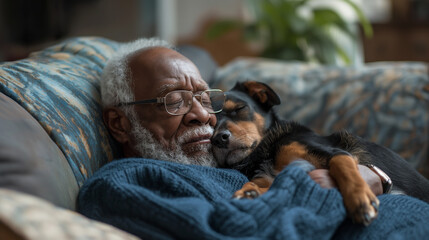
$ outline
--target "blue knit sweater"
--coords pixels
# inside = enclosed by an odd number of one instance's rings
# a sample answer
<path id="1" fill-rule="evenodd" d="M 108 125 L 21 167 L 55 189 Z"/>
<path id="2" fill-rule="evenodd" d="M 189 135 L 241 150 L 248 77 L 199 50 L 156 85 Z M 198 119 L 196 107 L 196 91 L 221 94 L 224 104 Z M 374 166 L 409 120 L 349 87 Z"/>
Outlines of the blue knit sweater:
<path id="1" fill-rule="evenodd" d="M 87 216 L 111 224 L 145 239 L 330 239 L 334 238 L 341 239 L 417 239 L 429 236 L 429 205 L 418 200 L 404 196 L 383 195 L 379 197 L 381 203 L 378 218 L 368 227 L 352 224 L 346 217 L 341 196 L 336 189 L 323 189 L 313 182 L 302 168 L 296 165 L 290 166 L 279 174 L 268 192 L 257 199 L 251 200 L 244 199 L 240 200 L 231 199 L 232 194 L 248 180 L 235 170 L 213 168 L 178 164 L 164 161 L 143 159 L 122 159 L 107 164 L 85 183 L 80 192 L 78 199 L 78 211 Z"/>

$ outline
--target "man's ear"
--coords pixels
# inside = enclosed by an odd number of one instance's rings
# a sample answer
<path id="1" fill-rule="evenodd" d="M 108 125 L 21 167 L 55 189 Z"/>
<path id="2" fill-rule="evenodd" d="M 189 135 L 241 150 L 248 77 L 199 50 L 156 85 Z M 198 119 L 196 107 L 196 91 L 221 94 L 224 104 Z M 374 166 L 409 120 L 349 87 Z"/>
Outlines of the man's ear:
<path id="1" fill-rule="evenodd" d="M 131 124 L 129 120 L 123 111 L 117 107 L 110 107 L 103 110 L 103 119 L 105 124 L 109 131 L 116 141 L 123 144 L 130 142 L 130 138 Z"/>

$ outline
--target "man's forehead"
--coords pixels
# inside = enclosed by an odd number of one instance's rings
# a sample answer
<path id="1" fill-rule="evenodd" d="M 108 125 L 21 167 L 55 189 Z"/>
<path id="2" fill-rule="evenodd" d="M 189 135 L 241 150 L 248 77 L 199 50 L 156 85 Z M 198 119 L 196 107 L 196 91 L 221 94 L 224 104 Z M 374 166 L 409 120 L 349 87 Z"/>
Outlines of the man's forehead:
<path id="1" fill-rule="evenodd" d="M 160 94 L 165 94 L 171 91 L 176 90 L 189 90 L 194 91 L 194 92 L 207 90 L 208 88 L 207 84 L 203 83 L 194 83 L 191 90 L 188 86 L 186 86 L 182 83 L 176 82 L 178 83 L 164 84 L 157 89 L 156 91 Z"/>
<path id="2" fill-rule="evenodd" d="M 181 90 L 202 91 L 208 89 L 207 83 L 202 79 L 197 67 L 188 58 L 173 50 L 165 48 L 151 48 L 140 52 L 130 59 L 130 65 L 134 83 L 136 87 L 135 90 L 137 96 L 138 92 L 153 95 L 162 96 L 173 90 Z"/>

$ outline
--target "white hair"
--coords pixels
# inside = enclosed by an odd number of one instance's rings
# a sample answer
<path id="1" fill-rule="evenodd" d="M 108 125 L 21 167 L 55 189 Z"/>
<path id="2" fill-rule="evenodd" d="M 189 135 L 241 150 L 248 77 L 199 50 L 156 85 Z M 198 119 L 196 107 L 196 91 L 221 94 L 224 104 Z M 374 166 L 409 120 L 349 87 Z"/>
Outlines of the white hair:
<path id="1" fill-rule="evenodd" d="M 174 49 L 172 45 L 166 41 L 155 38 L 143 38 L 131 42 L 122 44 L 113 56 L 109 59 L 104 68 L 102 73 L 100 85 L 102 106 L 105 107 L 115 106 L 120 103 L 134 101 L 134 95 L 131 86 L 131 76 L 128 64 L 128 56 L 133 53 L 139 50 L 155 47 L 162 47 Z"/>

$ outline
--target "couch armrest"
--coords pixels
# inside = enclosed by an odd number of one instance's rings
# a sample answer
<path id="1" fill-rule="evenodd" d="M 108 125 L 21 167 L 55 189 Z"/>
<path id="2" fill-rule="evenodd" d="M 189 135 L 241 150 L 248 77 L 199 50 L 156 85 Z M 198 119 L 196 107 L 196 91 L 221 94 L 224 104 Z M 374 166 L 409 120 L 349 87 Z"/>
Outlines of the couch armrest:
<path id="1" fill-rule="evenodd" d="M 0 92 L 0 187 L 11 189 L 31 194 L 40 197 L 53 203 L 59 206 L 71 209 L 75 209 L 75 200 L 77 195 L 78 189 L 76 180 L 68 163 L 61 151 L 35 119 L 24 109 L 18 104 Z"/>
<path id="2" fill-rule="evenodd" d="M 89 219 L 75 212 L 57 207 L 48 202 L 30 195 L 25 194 L 10 190 L 0 188 L 0 226 L 4 225 L 4 230 L 16 237 L 23 237 L 23 239 L 59 239 L 63 240 L 82 239 L 98 239 L 102 240 L 115 239 L 120 240 L 124 239 L 137 240 L 135 236 L 109 225 Z M 0 237 L 7 232 L 0 232 Z"/>

